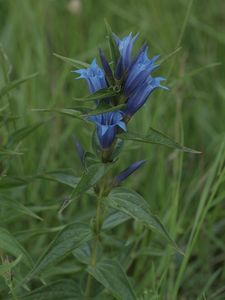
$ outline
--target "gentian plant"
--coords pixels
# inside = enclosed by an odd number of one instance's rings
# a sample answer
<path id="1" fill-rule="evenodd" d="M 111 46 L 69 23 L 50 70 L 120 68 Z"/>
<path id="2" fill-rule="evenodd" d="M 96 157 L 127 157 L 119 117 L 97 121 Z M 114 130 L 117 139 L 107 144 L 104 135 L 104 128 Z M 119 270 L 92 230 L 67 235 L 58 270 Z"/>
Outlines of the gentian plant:
<path id="1" fill-rule="evenodd" d="M 80 277 L 79 286 L 74 283 L 72 288 L 68 282 L 68 289 L 71 293 L 71 299 L 110 299 L 131 300 L 138 299 L 137 292 L 126 273 L 129 266 L 121 257 L 121 253 L 114 252 L 107 256 L 105 243 L 111 239 L 111 229 L 129 220 L 133 219 L 142 224 L 147 229 L 153 230 L 160 234 L 176 251 L 180 251 L 176 244 L 172 239 L 160 220 L 151 211 L 147 201 L 135 191 L 121 186 L 127 178 L 145 164 L 144 159 L 130 164 L 125 170 L 115 173 L 114 165 L 118 169 L 120 165 L 120 156 L 123 150 L 124 144 L 127 140 L 143 143 L 150 143 L 164 145 L 183 151 L 195 153 L 195 151 L 180 145 L 164 134 L 151 127 L 146 135 L 129 132 L 129 122 L 144 105 L 155 89 L 168 89 L 161 83 L 165 78 L 153 76 L 153 71 L 159 67 L 157 55 L 150 59 L 146 42 L 135 55 L 133 48 L 134 43 L 138 36 L 131 33 L 123 38 L 118 38 L 107 24 L 107 34 L 110 56 L 106 56 L 102 49 L 98 50 L 101 65 L 94 59 L 90 65 L 79 61 L 70 59 L 57 55 L 60 58 L 76 66 L 76 79 L 82 79 L 86 81 L 89 91 L 89 95 L 82 98 L 74 98 L 76 104 L 81 102 L 90 105 L 81 107 L 79 105 L 75 107 L 61 110 L 61 112 L 82 120 L 93 130 L 92 137 L 92 152 L 85 151 L 75 136 L 74 141 L 83 166 L 83 173 L 80 179 L 73 184 L 74 188 L 69 198 L 64 202 L 60 213 L 73 201 L 77 200 L 86 193 L 95 200 L 96 210 L 90 221 L 85 223 L 75 222 L 65 226 L 56 237 L 28 275 L 25 281 L 32 278 L 37 274 L 41 272 L 54 262 L 72 252 L 75 257 L 83 266 L 84 275 Z M 42 292 L 55 289 L 59 290 L 63 282 L 42 288 Z"/>

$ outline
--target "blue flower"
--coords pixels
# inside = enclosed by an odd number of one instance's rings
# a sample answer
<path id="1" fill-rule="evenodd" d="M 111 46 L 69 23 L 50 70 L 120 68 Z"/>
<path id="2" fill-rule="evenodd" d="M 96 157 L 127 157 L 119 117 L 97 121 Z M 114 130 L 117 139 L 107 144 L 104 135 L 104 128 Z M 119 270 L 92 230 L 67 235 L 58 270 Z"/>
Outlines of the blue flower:
<path id="1" fill-rule="evenodd" d="M 127 37 L 126 35 L 123 39 L 119 39 L 114 33 L 114 37 L 119 49 L 119 50 L 122 60 L 123 69 L 126 70 L 130 64 L 131 63 L 132 55 L 132 51 L 134 42 L 136 39 L 138 35 L 138 34 L 133 37 L 131 32 Z"/>
<path id="2" fill-rule="evenodd" d="M 155 63 L 159 56 L 155 56 L 151 59 L 149 59 L 147 54 L 148 48 L 146 44 L 144 44 L 132 62 L 128 69 L 127 74 L 124 85 L 124 93 L 127 98 L 127 106 L 124 111 L 124 112 L 129 118 L 143 106 L 152 92 L 157 88 L 168 89 L 159 83 L 165 79 L 161 77 L 157 77 L 153 78 L 150 73 L 155 70 L 159 65 Z"/>
<path id="3" fill-rule="evenodd" d="M 124 122 L 123 121 L 123 115 L 120 111 L 117 111 L 113 112 L 109 112 L 93 116 L 90 116 L 88 119 L 96 124 L 97 128 L 97 134 L 100 144 L 103 149 L 106 149 L 110 147 L 115 139 L 117 133 L 119 128 L 125 131 L 126 131 L 126 126 Z"/>
<path id="4" fill-rule="evenodd" d="M 122 83 L 123 89 L 123 93 L 125 97 L 127 106 L 124 110 L 125 115 L 129 118 L 143 106 L 152 92 L 157 88 L 168 89 L 159 83 L 165 79 L 161 77 L 154 78 L 150 74 L 160 65 L 155 63 L 159 56 L 157 55 L 150 59 L 147 54 L 148 48 L 146 44 L 143 45 L 137 54 L 133 59 L 132 56 L 132 51 L 134 42 L 138 35 L 132 37 L 132 33 L 122 39 L 119 39 L 115 34 L 114 37 L 116 42 L 118 46 L 121 56 L 117 63 L 115 71 L 115 78 L 118 79 L 123 78 L 124 74 L 124 79 Z"/>
<path id="5" fill-rule="evenodd" d="M 125 79 L 124 91 L 127 96 L 130 96 L 133 91 L 138 87 L 144 83 L 149 77 L 151 72 L 159 66 L 154 64 L 156 60 L 157 60 L 159 56 L 156 56 L 151 59 L 149 59 L 147 54 L 148 48 L 145 44 L 136 57 L 133 61 L 132 64 L 128 70 L 126 80 Z"/>
<path id="6" fill-rule="evenodd" d="M 128 168 L 123 171 L 114 178 L 114 185 L 118 185 L 134 172 L 142 166 L 146 161 L 145 160 L 142 160 L 138 161 L 129 166 Z"/>
<path id="7" fill-rule="evenodd" d="M 137 87 L 130 96 L 127 101 L 127 105 L 125 109 L 124 110 L 125 115 L 129 117 L 129 118 L 141 108 L 145 103 L 150 95 L 154 90 L 158 88 L 167 89 L 167 87 L 161 85 L 160 82 L 164 80 L 166 80 L 165 79 L 161 77 L 157 77 L 153 78 L 149 75 L 144 82 L 138 86 Z"/>
<path id="8" fill-rule="evenodd" d="M 96 62 L 96 59 L 94 59 L 91 64 L 89 68 L 85 69 L 81 69 L 74 71 L 76 73 L 81 75 L 76 79 L 80 79 L 82 78 L 86 80 L 87 81 L 90 93 L 93 93 L 99 90 L 107 87 L 107 85 L 104 72 L 98 65 Z"/>

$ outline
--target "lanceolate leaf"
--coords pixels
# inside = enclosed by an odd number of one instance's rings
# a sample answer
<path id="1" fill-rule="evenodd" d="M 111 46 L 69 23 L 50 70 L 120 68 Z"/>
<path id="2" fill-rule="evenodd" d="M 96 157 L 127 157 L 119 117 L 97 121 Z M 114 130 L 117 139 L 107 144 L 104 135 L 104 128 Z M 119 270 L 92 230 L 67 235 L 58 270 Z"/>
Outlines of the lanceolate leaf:
<path id="1" fill-rule="evenodd" d="M 86 63 L 79 60 L 74 59 L 59 55 L 60 54 L 53 53 L 54 56 L 64 61 L 65 62 L 70 64 L 78 69 L 83 68 L 88 68 L 90 65 Z"/>
<path id="2" fill-rule="evenodd" d="M 119 300 L 123 300 L 127 299 L 132 300 L 137 300 L 137 297 L 132 286 L 131 285 L 124 271 L 121 266 L 118 262 L 114 260 L 104 259 L 104 260 L 100 261 L 95 267 L 91 266 L 88 267 L 87 271 L 108 290 L 109 290 L 114 297 Z"/>
<path id="3" fill-rule="evenodd" d="M 42 287 L 35 290 L 26 295 L 24 295 L 22 299 L 27 300 L 57 300 L 79 300 L 83 299 L 83 297 L 80 288 L 76 282 L 72 280 L 68 279 L 63 279 L 54 282 Z"/>
<path id="4" fill-rule="evenodd" d="M 45 123 L 43 122 L 39 122 L 31 126 L 24 127 L 14 132 L 9 136 L 7 145 L 8 147 L 16 144 L 25 138 L 42 125 Z"/>
<path id="5" fill-rule="evenodd" d="M 106 218 L 103 224 L 102 229 L 104 230 L 108 230 L 113 228 L 125 222 L 131 218 L 131 216 L 121 211 L 116 210 L 112 210 Z"/>
<path id="6" fill-rule="evenodd" d="M 22 261 L 30 268 L 32 267 L 33 263 L 32 259 L 31 258 L 27 252 L 17 240 L 12 236 L 10 232 L 9 232 L 5 229 L 0 227 L 0 248 L 3 253 L 8 253 L 16 257 L 21 256 L 22 256 Z"/>
<path id="7" fill-rule="evenodd" d="M 162 224 L 157 216 L 153 215 L 148 204 L 141 195 L 130 189 L 124 188 L 114 188 L 108 196 L 108 204 L 112 207 L 129 215 L 135 219 L 145 224 L 149 228 L 158 232 L 164 236 L 168 241 L 172 243 L 175 248 L 176 246 L 174 242 L 169 235 L 167 231 Z"/>
<path id="8" fill-rule="evenodd" d="M 106 28 L 108 36 L 109 46 L 110 50 L 111 58 L 113 62 L 113 63 L 115 69 L 118 60 L 120 56 L 120 53 L 115 41 L 113 35 L 111 28 L 108 22 L 105 19 Z"/>
<path id="9" fill-rule="evenodd" d="M 59 171 L 49 172 L 39 176 L 39 178 L 46 180 L 53 181 L 69 186 L 73 188 L 75 188 L 80 179 L 79 177 L 75 177 L 75 176 L 68 173 L 64 173 L 63 170 Z"/>
<path id="10" fill-rule="evenodd" d="M 13 188 L 20 187 L 24 186 L 30 183 L 31 181 L 30 179 L 26 178 L 21 178 L 5 176 L 6 177 L 1 178 L 0 183 L 0 189 L 9 189 Z"/>
<path id="11" fill-rule="evenodd" d="M 36 275 L 42 272 L 47 268 L 53 265 L 65 257 L 69 254 L 75 249 L 84 243 L 92 239 L 93 235 L 89 225 L 81 223 L 75 222 L 70 224 L 58 233 L 56 237 L 50 244 L 47 249 L 39 259 L 31 271 L 24 280 L 27 281 L 34 277 Z"/>
<path id="12" fill-rule="evenodd" d="M 108 169 L 110 167 L 105 164 L 100 163 L 96 163 L 96 164 L 91 165 L 84 173 L 73 192 L 70 198 L 74 200 L 81 196 L 83 193 L 87 191 L 92 187 L 101 179 Z"/>
<path id="13" fill-rule="evenodd" d="M 87 101 L 100 100 L 110 97 L 116 96 L 117 94 L 117 92 L 112 90 L 113 89 L 108 88 L 104 88 L 104 89 L 99 90 L 94 93 L 89 95 L 85 97 L 79 98 L 73 97 L 74 100 L 82 102 Z"/>
<path id="14" fill-rule="evenodd" d="M 1 178 L 0 183 L 0 190 L 3 189 L 8 189 L 20 187 L 25 186 L 33 182 L 34 180 L 39 179 L 53 181 L 75 188 L 80 179 L 80 178 L 69 174 L 65 174 L 61 171 L 62 172 L 58 171 L 54 172 L 50 172 L 43 174 L 39 174 L 28 177 L 20 177 L 22 178 L 6 176 Z"/>
<path id="15" fill-rule="evenodd" d="M 12 81 L 2 88 L 0 90 L 0 98 L 7 94 L 9 91 L 15 88 L 21 84 L 35 77 L 39 73 L 35 73 L 33 74 L 32 74 L 24 78 Z"/>
<path id="16" fill-rule="evenodd" d="M 76 259 L 83 264 L 90 264 L 91 260 L 92 253 L 92 248 L 90 244 L 91 243 L 85 243 L 78 248 L 73 251 L 73 254 Z"/>
<path id="17" fill-rule="evenodd" d="M 147 143 L 164 145 L 170 147 L 177 149 L 181 151 L 199 154 L 201 152 L 182 146 L 176 142 L 174 141 L 168 136 L 155 129 L 151 128 L 150 127 L 149 133 L 145 136 L 141 136 L 138 134 L 128 133 L 119 135 L 120 138 L 126 140 L 134 140 L 132 141 Z"/>
<path id="18" fill-rule="evenodd" d="M 17 259 L 12 262 L 3 264 L 0 264 L 0 276 L 4 276 L 4 274 L 9 272 L 14 267 L 18 264 L 22 257 L 22 255 L 20 255 Z"/>
<path id="19" fill-rule="evenodd" d="M 71 108 L 58 109 L 52 108 L 54 109 L 34 109 L 32 110 L 37 112 L 52 113 L 58 113 L 64 115 L 69 116 L 73 118 L 76 118 L 83 121 L 87 121 L 86 120 L 82 118 L 82 116 L 81 112 L 75 109 Z"/>
<path id="20" fill-rule="evenodd" d="M 23 153 L 10 150 L 7 150 L 3 148 L 4 149 L 0 149 L 0 158 L 10 156 L 14 156 L 23 155 Z"/>
<path id="21" fill-rule="evenodd" d="M 0 207 L 6 207 L 10 209 L 12 209 L 19 212 L 29 216 L 33 218 L 35 218 L 39 220 L 43 220 L 43 219 L 34 213 L 33 213 L 31 209 L 28 208 L 18 201 L 14 199 L 9 198 L 9 197 L 4 195 L 0 195 Z"/>

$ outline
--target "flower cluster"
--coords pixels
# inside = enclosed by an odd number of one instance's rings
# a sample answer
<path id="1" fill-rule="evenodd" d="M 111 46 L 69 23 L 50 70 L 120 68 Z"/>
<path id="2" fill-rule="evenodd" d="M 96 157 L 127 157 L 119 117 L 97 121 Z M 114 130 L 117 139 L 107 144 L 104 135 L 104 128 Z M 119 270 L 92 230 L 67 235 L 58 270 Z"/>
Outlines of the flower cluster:
<path id="1" fill-rule="evenodd" d="M 157 88 L 167 89 L 160 83 L 165 79 L 161 77 L 152 77 L 151 74 L 159 65 L 155 63 L 159 56 L 156 56 L 151 59 L 147 56 L 148 48 L 146 44 L 144 44 L 135 56 L 132 55 L 133 45 L 137 37 L 130 34 L 122 39 L 120 39 L 113 33 L 113 39 L 116 49 L 114 55 L 114 64 L 108 61 L 101 48 L 99 54 L 102 66 L 102 68 L 98 65 L 95 58 L 88 68 L 74 71 L 80 75 L 77 79 L 82 78 L 86 80 L 89 90 L 91 94 L 95 93 L 101 90 L 110 89 L 116 93 L 111 97 L 105 97 L 105 99 L 96 101 L 97 106 L 104 102 L 111 107 L 124 104 L 123 108 L 89 117 L 89 120 L 95 123 L 97 128 L 97 136 L 102 149 L 109 149 L 115 140 L 117 132 L 126 131 L 126 124 L 130 119 L 145 103 L 152 92 Z"/>

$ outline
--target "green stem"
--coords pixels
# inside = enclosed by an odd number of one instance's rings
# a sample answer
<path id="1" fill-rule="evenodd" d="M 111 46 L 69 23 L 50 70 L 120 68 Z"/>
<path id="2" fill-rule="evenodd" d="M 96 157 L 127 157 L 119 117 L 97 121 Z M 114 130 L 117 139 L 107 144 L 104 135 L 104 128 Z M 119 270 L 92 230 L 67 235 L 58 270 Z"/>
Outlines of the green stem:
<path id="1" fill-rule="evenodd" d="M 13 300 L 18 300 L 17 296 L 13 288 L 12 282 L 11 284 L 10 282 L 9 287 Z"/>
<path id="2" fill-rule="evenodd" d="M 97 262 L 97 249 L 99 238 L 99 234 L 100 236 L 102 222 L 101 211 L 101 196 L 99 195 L 97 200 L 97 204 L 95 222 L 95 229 L 96 235 L 93 246 L 91 258 L 91 266 L 95 266 Z M 85 292 L 85 299 L 87 300 L 91 299 L 91 292 L 93 280 L 93 278 L 89 273 L 87 280 L 87 282 Z"/>

